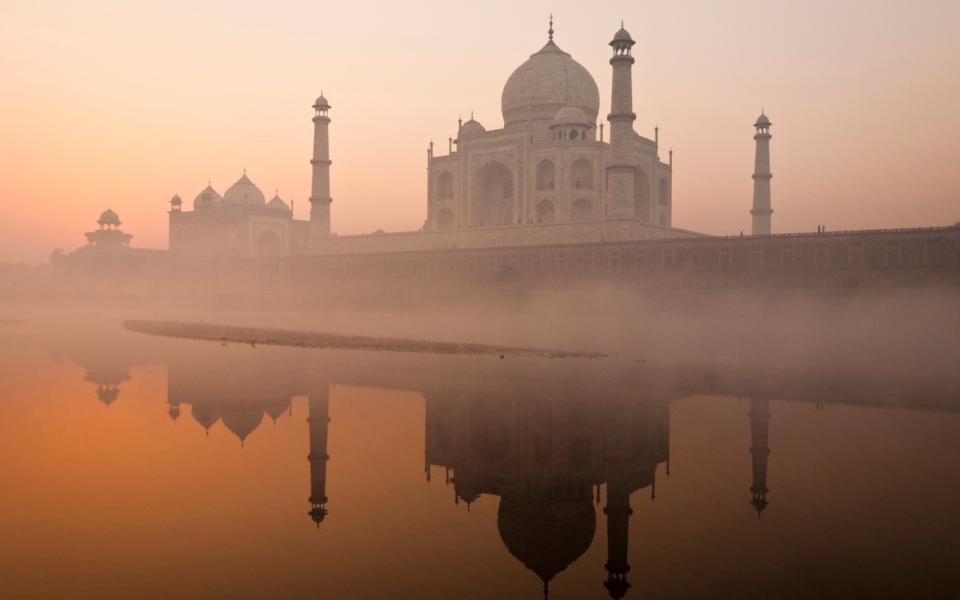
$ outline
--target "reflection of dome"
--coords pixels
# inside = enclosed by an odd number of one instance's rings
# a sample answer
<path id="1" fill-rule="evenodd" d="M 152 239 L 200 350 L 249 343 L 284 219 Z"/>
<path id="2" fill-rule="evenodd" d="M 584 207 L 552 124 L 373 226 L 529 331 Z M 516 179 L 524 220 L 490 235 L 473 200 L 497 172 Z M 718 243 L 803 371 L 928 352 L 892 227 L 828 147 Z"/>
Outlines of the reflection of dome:
<path id="1" fill-rule="evenodd" d="M 259 409 L 240 406 L 241 407 L 225 407 L 221 412 L 223 422 L 225 426 L 239 438 L 241 442 L 262 422 L 263 412 Z"/>
<path id="2" fill-rule="evenodd" d="M 579 107 L 586 114 L 588 123 L 595 123 L 599 110 L 599 92 L 595 80 L 585 68 L 556 46 L 553 41 L 549 41 L 544 47 L 516 69 L 507 80 L 502 93 L 502 109 L 505 127 L 535 119 L 549 119 L 559 109 L 568 105 Z"/>
<path id="3" fill-rule="evenodd" d="M 290 398 L 279 398 L 268 402 L 263 411 L 275 421 L 289 409 L 290 405 Z"/>
<path id="4" fill-rule="evenodd" d="M 213 189 L 211 185 L 209 185 L 197 195 L 194 200 L 193 206 L 193 210 L 214 208 L 220 204 L 222 200 L 221 196 Z"/>
<path id="5" fill-rule="evenodd" d="M 472 118 L 461 126 L 458 136 L 460 138 L 465 138 L 485 133 L 486 131 L 485 127 L 480 123 Z"/>
<path id="6" fill-rule="evenodd" d="M 267 203 L 267 208 L 278 210 L 290 211 L 290 207 L 288 206 L 286 202 L 281 199 L 278 194 L 274 194 L 276 195 Z"/>
<path id="7" fill-rule="evenodd" d="M 108 208 L 106 211 L 102 212 L 97 222 L 98 224 L 103 225 L 120 225 L 121 222 L 117 213 Z"/>
<path id="8" fill-rule="evenodd" d="M 590 125 L 590 123 L 582 110 L 575 106 L 565 106 L 556 112 L 553 119 L 553 125 Z"/>
<path id="9" fill-rule="evenodd" d="M 571 502 L 572 506 L 565 507 L 562 515 L 555 513 L 548 504 L 525 502 L 502 498 L 498 512 L 498 529 L 502 540 L 510 553 L 536 574 L 546 583 L 585 553 L 591 544 L 596 526 L 596 516 L 591 500 L 587 498 Z"/>
<path id="10" fill-rule="evenodd" d="M 256 185 L 244 173 L 241 178 L 227 189 L 223 197 L 223 204 L 226 206 L 241 205 L 254 206 L 264 206 L 266 201 L 264 195 Z"/>
<path id="11" fill-rule="evenodd" d="M 196 422 L 198 422 L 203 428 L 208 430 L 219 420 L 219 416 L 216 411 L 212 407 L 194 404 L 191 408 L 191 414 Z"/>
<path id="12" fill-rule="evenodd" d="M 308 514 L 313 522 L 319 527 L 320 524 L 324 519 L 328 511 L 322 505 L 318 505 L 312 507 Z"/>
<path id="13" fill-rule="evenodd" d="M 119 392 L 119 388 L 115 386 L 101 386 L 96 387 L 96 393 L 100 401 L 107 406 L 109 406 L 118 398 Z"/>

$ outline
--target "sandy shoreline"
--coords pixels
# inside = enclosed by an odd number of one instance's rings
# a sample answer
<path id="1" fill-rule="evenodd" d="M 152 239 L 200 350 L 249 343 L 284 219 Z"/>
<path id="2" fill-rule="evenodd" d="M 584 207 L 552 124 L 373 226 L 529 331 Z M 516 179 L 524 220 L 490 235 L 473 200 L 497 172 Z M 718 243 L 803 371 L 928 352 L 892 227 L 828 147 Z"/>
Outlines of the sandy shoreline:
<path id="1" fill-rule="evenodd" d="M 600 352 L 570 351 L 464 343 L 349 335 L 280 329 L 221 325 L 191 322 L 139 320 L 129 320 L 122 323 L 125 329 L 145 334 L 220 342 L 312 348 L 421 353 L 475 355 L 530 356 L 545 358 L 587 358 L 591 359 L 608 358 L 608 354 Z"/>

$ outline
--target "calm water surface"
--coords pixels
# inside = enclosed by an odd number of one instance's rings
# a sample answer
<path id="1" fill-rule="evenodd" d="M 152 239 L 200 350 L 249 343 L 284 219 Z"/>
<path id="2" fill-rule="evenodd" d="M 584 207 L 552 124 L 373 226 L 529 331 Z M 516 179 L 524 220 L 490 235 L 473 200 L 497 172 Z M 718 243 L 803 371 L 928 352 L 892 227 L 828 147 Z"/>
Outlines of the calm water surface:
<path id="1" fill-rule="evenodd" d="M 870 373 L 778 372 L 630 365 L 611 370 L 600 362 L 427 356 L 270 348 L 153 338 L 123 331 L 114 320 L 81 324 L 23 322 L 2 324 L 0 431 L 0 596 L 14 598 L 542 598 L 546 590 L 551 598 L 960 598 L 960 423 L 955 387 L 921 381 L 905 382 Z"/>

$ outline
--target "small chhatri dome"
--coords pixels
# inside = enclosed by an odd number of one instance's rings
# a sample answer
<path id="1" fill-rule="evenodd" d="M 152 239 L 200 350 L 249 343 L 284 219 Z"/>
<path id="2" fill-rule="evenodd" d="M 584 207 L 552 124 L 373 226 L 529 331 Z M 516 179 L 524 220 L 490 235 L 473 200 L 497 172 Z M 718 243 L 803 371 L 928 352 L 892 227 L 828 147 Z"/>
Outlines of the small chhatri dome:
<path id="1" fill-rule="evenodd" d="M 264 195 L 258 187 L 250 180 L 244 172 L 240 179 L 227 189 L 223 197 L 223 202 L 224 206 L 264 206 L 266 202 Z"/>
<path id="2" fill-rule="evenodd" d="M 471 117 L 471 119 L 464 123 L 461 127 L 458 136 L 460 138 L 465 138 L 485 133 L 486 129 L 482 124 Z"/>
<path id="3" fill-rule="evenodd" d="M 630 34 L 623 26 L 621 22 L 621 27 L 615 34 L 613 39 L 610 43 L 611 46 L 626 44 L 628 44 L 631 46 L 635 43 Z"/>
<path id="4" fill-rule="evenodd" d="M 503 89 L 501 103 L 505 128 L 533 120 L 548 120 L 560 109 L 568 105 L 579 107 L 587 116 L 590 123 L 595 122 L 599 111 L 599 92 L 596 82 L 585 68 L 555 44 L 552 35 L 544 47 L 516 69 L 509 77 Z"/>
<path id="5" fill-rule="evenodd" d="M 170 200 L 170 204 L 178 206 L 182 204 L 182 200 L 179 195 L 175 194 Z"/>
<path id="6" fill-rule="evenodd" d="M 313 107 L 318 110 L 327 110 L 332 108 L 325 96 L 321 92 L 321 94 L 317 99 Z"/>
<path id="7" fill-rule="evenodd" d="M 108 208 L 108 209 L 101 213 L 97 223 L 101 225 L 113 225 L 117 226 L 121 224 L 121 222 L 117 213 Z"/>
<path id="8" fill-rule="evenodd" d="M 762 110 L 760 116 L 758 116 L 754 125 L 756 127 L 768 127 L 773 124 L 768 118 Z"/>
<path id="9" fill-rule="evenodd" d="M 221 203 L 222 199 L 218 192 L 216 192 L 209 183 L 208 186 L 197 195 L 194 200 L 193 205 L 194 210 L 213 208 Z"/>
<path id="10" fill-rule="evenodd" d="M 267 204 L 267 208 L 278 210 L 290 211 L 290 207 L 288 206 L 286 202 L 281 199 L 278 194 L 275 193 L 275 195 Z"/>
<path id="11" fill-rule="evenodd" d="M 573 106 L 566 106 L 558 110 L 554 116 L 553 121 L 553 126 L 570 125 L 591 125 L 584 112 L 579 107 Z"/>

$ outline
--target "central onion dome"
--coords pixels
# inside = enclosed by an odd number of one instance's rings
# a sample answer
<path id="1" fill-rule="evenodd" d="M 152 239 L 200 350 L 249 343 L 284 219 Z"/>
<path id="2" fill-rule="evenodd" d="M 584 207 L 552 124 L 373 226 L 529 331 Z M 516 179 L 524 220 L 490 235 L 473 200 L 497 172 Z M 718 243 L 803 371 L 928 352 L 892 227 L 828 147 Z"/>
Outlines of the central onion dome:
<path id="1" fill-rule="evenodd" d="M 596 123 L 599 110 L 599 92 L 596 82 L 587 70 L 567 53 L 561 50 L 551 39 L 544 47 L 516 69 L 507 80 L 502 93 L 502 110 L 505 128 L 525 122 L 543 120 L 548 122 L 558 110 L 566 106 L 573 106 L 582 110 L 591 124 Z"/>
<path id="2" fill-rule="evenodd" d="M 223 197 L 223 202 L 224 206 L 264 206 L 266 203 L 265 197 L 261 190 L 244 173 L 241 178 L 227 189 Z"/>

